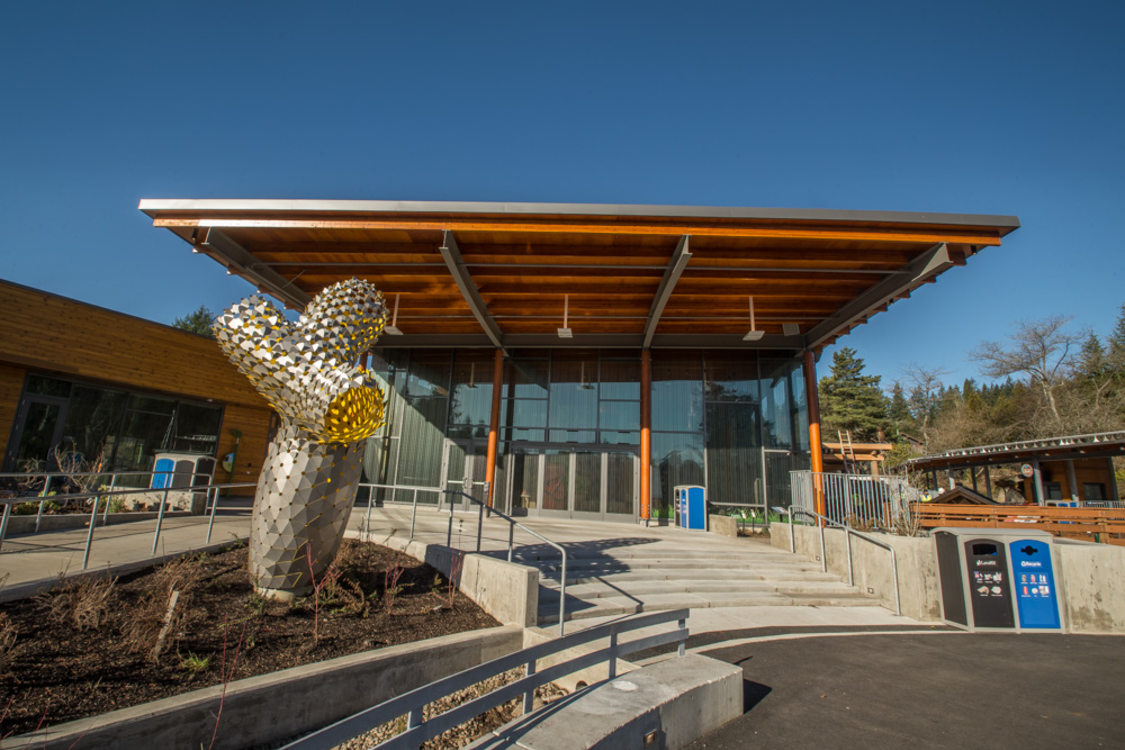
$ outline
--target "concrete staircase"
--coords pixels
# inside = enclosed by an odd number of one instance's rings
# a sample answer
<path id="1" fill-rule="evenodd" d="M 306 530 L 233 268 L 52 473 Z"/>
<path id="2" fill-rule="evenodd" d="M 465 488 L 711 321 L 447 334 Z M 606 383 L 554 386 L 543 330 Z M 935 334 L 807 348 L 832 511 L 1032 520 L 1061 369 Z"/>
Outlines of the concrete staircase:
<path id="1" fill-rule="evenodd" d="M 717 541 L 711 535 L 698 537 L 694 544 L 661 540 L 618 547 L 565 542 L 568 555 L 566 611 L 568 620 L 631 614 L 662 609 L 793 605 L 829 607 L 869 606 L 874 602 L 832 575 L 821 573 L 819 566 L 758 542 L 741 540 Z M 553 549 L 534 546 L 519 549 L 513 560 L 540 569 L 539 622 L 544 624 L 557 621 L 559 597 L 559 555 Z"/>

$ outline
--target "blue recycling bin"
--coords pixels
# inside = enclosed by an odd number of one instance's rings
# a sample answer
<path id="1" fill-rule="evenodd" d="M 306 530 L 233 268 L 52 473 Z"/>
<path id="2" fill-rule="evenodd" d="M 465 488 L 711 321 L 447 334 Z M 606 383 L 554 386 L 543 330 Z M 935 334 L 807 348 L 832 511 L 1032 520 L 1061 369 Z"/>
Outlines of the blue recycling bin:
<path id="1" fill-rule="evenodd" d="M 680 485 L 674 488 L 674 504 L 676 515 L 676 525 L 682 528 L 697 530 L 707 530 L 707 513 L 705 488 L 701 486 Z"/>
<path id="2" fill-rule="evenodd" d="M 1057 585 L 1052 558 L 1052 545 L 1040 539 L 1019 539 L 1008 543 L 1012 572 L 1012 579 L 1020 627 L 1024 629 L 1061 630 Z"/>

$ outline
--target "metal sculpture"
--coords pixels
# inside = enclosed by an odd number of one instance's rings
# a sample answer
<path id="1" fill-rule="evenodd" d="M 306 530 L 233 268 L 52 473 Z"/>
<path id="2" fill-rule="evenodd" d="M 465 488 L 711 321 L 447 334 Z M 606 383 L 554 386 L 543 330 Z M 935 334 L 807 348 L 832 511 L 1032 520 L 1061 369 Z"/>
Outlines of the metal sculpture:
<path id="1" fill-rule="evenodd" d="M 314 298 L 297 321 L 291 324 L 271 302 L 257 295 L 246 298 L 219 316 L 213 326 L 214 335 L 229 358 L 276 410 L 282 423 L 269 445 L 256 490 L 250 531 L 249 562 L 251 575 L 258 593 L 280 600 L 305 595 L 335 557 L 345 530 L 359 479 L 365 440 L 383 423 L 384 395 L 358 361 L 385 328 L 386 312 L 381 293 L 371 284 L 355 278 L 329 286 Z"/>

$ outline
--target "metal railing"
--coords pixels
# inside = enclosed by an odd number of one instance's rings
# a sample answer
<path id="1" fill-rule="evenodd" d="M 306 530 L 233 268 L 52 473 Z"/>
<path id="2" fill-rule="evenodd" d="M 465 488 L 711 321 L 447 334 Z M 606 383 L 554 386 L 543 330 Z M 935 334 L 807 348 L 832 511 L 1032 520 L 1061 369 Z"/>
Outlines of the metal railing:
<path id="1" fill-rule="evenodd" d="M 112 498 L 129 495 L 164 493 L 158 509 L 151 551 L 151 556 L 156 557 L 169 493 L 174 492 L 205 492 L 204 505 L 205 513 L 210 506 L 206 543 L 210 543 L 219 497 L 219 489 L 255 487 L 256 482 L 213 484 L 209 480 L 208 484 L 194 487 L 175 487 L 167 486 L 158 489 L 148 488 L 121 490 L 101 490 L 93 492 L 68 494 L 65 499 L 79 501 L 92 500 L 87 532 L 83 555 L 82 570 L 88 569 L 89 560 L 98 521 L 98 514 L 102 513 L 101 526 L 106 525 Z M 0 502 L 4 507 L 0 522 L 0 552 L 3 547 L 13 506 L 37 500 L 39 496 L 1 498 Z M 34 533 L 38 533 L 38 520 Z"/>
<path id="2" fill-rule="evenodd" d="M 483 522 L 486 511 L 490 516 L 495 515 L 508 522 L 508 537 L 507 558 L 508 562 L 512 561 L 514 545 L 514 532 L 517 527 L 560 552 L 561 559 L 559 605 L 559 636 L 563 635 L 565 624 L 565 605 L 567 570 L 567 556 L 564 547 L 532 529 L 520 523 L 510 516 L 494 508 L 488 507 L 484 502 L 464 492 L 446 489 L 445 494 L 450 495 L 449 510 L 449 520 L 447 530 L 447 546 L 452 548 L 453 496 L 458 495 L 478 505 L 478 521 L 476 545 L 476 551 L 481 552 Z"/>
<path id="3" fill-rule="evenodd" d="M 839 523 L 849 525 L 853 522 L 884 528 L 891 528 L 896 520 L 909 509 L 910 503 L 921 499 L 920 492 L 901 477 L 803 471 L 791 471 L 791 505 L 816 513 L 815 497 L 818 492 L 823 494 L 825 505 L 825 516 Z"/>
<path id="4" fill-rule="evenodd" d="M 70 493 L 66 491 L 67 484 L 75 483 L 75 478 L 88 477 L 109 477 L 108 491 L 115 491 L 118 479 L 125 477 L 149 477 L 149 491 L 158 492 L 165 487 L 153 487 L 152 477 L 161 476 L 166 483 L 175 474 L 174 470 L 145 472 L 141 471 L 49 472 L 10 472 L 0 473 L 0 481 L 13 480 L 25 482 L 43 480 L 43 486 L 35 496 L 27 496 L 20 498 L 23 502 L 32 502 L 39 499 L 35 525 L 35 532 L 39 531 L 46 504 L 52 501 L 68 502 L 77 498 L 78 493 Z M 57 479 L 63 480 L 58 483 L 63 489 L 55 494 L 50 493 L 51 488 Z M 194 487 L 171 487 L 175 490 L 190 491 Z M 207 485 L 211 485 L 212 477 L 207 475 Z M 108 503 L 105 510 L 108 514 Z"/>
<path id="5" fill-rule="evenodd" d="M 854 536 L 889 551 L 891 558 L 891 567 L 896 615 L 902 615 L 896 552 L 893 546 L 870 535 L 856 530 L 845 524 L 804 508 L 792 504 L 787 511 L 790 522 L 790 551 L 795 554 L 795 514 L 802 514 L 818 522 L 822 572 L 827 572 L 825 530 L 828 525 L 844 530 L 848 572 L 848 584 L 854 586 L 854 574 L 852 554 L 851 537 Z"/>
<path id="6" fill-rule="evenodd" d="M 347 717 L 285 746 L 282 750 L 323 750 L 337 746 L 402 716 L 407 716 L 405 731 L 373 747 L 380 748 L 417 748 L 423 743 L 509 700 L 523 696 L 523 715 L 532 712 L 535 688 L 583 669 L 608 661 L 608 680 L 616 677 L 618 658 L 671 643 L 678 643 L 678 656 L 683 657 L 689 632 L 686 626 L 689 610 L 683 609 L 642 615 L 600 625 L 492 660 L 413 690 Z M 524 676 L 495 690 L 465 702 L 432 718 L 424 719 L 424 707 L 446 696 L 513 669 L 524 668 Z M 537 663 L 547 657 L 604 638 L 609 638 L 609 645 L 537 671 Z M 673 621 L 677 622 L 677 629 L 623 642 L 619 640 L 620 634 Z"/>

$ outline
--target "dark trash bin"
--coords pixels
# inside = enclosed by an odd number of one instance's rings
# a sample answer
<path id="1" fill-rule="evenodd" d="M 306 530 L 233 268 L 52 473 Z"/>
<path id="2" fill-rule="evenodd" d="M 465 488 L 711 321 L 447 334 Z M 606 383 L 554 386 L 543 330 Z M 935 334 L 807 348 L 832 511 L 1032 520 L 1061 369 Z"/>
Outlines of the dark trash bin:
<path id="1" fill-rule="evenodd" d="M 1016 529 L 941 528 L 934 530 L 944 620 L 948 623 L 971 631 L 984 630 L 1062 630 L 1056 576 L 1053 563 L 1052 536 L 1046 532 Z"/>

